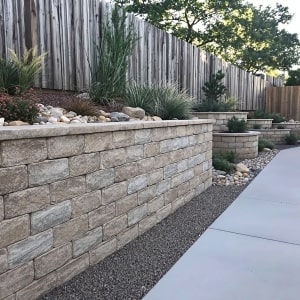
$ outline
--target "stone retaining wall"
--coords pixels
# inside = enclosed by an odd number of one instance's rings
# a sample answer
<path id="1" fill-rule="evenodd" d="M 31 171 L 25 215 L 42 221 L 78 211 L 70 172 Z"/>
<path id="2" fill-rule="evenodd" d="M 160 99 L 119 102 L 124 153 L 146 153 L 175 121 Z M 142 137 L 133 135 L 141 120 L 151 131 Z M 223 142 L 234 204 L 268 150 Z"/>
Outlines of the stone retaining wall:
<path id="1" fill-rule="evenodd" d="M 261 127 L 261 129 L 267 129 L 272 128 L 272 123 L 273 119 L 248 119 L 247 122 L 248 123 L 248 127 L 249 129 L 253 129 L 253 126 L 256 125 L 260 125 Z"/>
<path id="2" fill-rule="evenodd" d="M 254 158 L 258 156 L 258 140 L 260 133 L 258 132 L 250 131 L 246 133 L 213 133 L 213 152 L 216 153 L 228 152 L 232 151 L 232 152 L 236 153 L 237 157 L 241 159 L 248 158 Z"/>
<path id="3" fill-rule="evenodd" d="M 275 144 L 285 144 L 285 136 L 289 134 L 291 130 L 289 129 L 258 129 L 260 130 L 256 130 L 261 133 L 260 139 L 261 138 L 265 139 Z"/>
<path id="4" fill-rule="evenodd" d="M 4 127 L 0 129 L 0 299 L 33 300 L 42 294 L 67 281 L 90 266 L 97 263 L 150 228 L 211 185 L 212 131 L 212 122 L 208 120 L 148 122 L 75 125 L 61 127 L 53 126 L 44 126 Z"/>
<path id="5" fill-rule="evenodd" d="M 194 112 L 193 115 L 199 119 L 212 119 L 216 120 L 213 126 L 213 131 L 215 132 L 219 132 L 228 131 L 227 123 L 229 119 L 230 119 L 234 116 L 236 116 L 239 120 L 243 119 L 247 121 L 247 112 Z"/>

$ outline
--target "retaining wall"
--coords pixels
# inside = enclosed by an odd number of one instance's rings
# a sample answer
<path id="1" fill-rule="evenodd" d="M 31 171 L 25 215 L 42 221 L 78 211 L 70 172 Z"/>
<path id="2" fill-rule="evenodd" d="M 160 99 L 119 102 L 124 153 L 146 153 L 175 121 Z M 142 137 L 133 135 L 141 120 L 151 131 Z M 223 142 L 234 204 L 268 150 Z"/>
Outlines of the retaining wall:
<path id="1" fill-rule="evenodd" d="M 230 119 L 234 116 L 239 119 L 243 119 L 247 121 L 247 116 L 248 112 L 193 112 L 193 115 L 199 119 L 212 119 L 216 120 L 213 126 L 213 131 L 215 132 L 219 132 L 228 131 L 227 123 L 229 119 Z"/>
<path id="2" fill-rule="evenodd" d="M 249 119 L 247 120 L 248 128 L 251 129 L 256 125 L 260 125 L 262 129 L 267 129 L 272 128 L 272 123 L 273 119 Z"/>
<path id="3" fill-rule="evenodd" d="M 252 131 L 259 131 L 261 134 L 260 138 L 266 139 L 267 140 L 275 144 L 284 144 L 286 143 L 285 139 L 286 135 L 289 135 L 291 130 L 292 129 L 261 129 Z"/>
<path id="4" fill-rule="evenodd" d="M 212 122 L 208 120 L 192 120 L 190 121 L 177 121 L 95 124 L 79 125 L 75 124 L 62 127 L 46 126 L 2 127 L 0 131 L 0 299 L 32 300 L 68 280 L 88 267 L 97 263 L 150 228 L 211 185 L 212 131 Z"/>

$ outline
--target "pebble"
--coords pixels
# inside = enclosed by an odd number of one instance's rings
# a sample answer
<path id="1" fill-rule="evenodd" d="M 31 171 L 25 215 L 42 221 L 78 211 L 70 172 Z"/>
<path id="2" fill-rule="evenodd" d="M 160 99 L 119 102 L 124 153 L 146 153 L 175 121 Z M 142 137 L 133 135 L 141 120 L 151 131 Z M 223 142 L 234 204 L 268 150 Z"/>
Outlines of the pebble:
<path id="1" fill-rule="evenodd" d="M 222 186 L 227 186 L 232 185 L 239 186 L 243 186 L 247 184 L 252 180 L 253 180 L 256 175 L 274 158 L 279 151 L 280 150 L 262 151 L 256 158 L 252 159 L 246 159 L 238 162 L 245 165 L 250 172 L 245 172 L 237 171 L 233 174 L 226 174 L 226 172 L 219 170 L 215 170 L 213 167 L 213 185 Z"/>

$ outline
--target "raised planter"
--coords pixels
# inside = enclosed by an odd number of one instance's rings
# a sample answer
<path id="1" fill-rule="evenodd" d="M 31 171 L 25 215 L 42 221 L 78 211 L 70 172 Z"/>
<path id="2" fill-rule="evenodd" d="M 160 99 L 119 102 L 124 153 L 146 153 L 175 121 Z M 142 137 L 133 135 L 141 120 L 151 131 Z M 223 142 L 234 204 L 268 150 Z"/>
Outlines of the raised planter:
<path id="1" fill-rule="evenodd" d="M 254 129 L 252 128 L 256 125 L 260 125 L 261 127 L 261 129 L 267 129 L 272 128 L 272 123 L 273 119 L 248 119 L 247 121 L 249 130 L 250 129 Z"/>
<path id="2" fill-rule="evenodd" d="M 254 131 L 262 133 L 260 137 L 265 139 L 275 144 L 285 144 L 285 136 L 289 134 L 290 134 L 291 129 L 261 129 L 257 130 L 252 130 Z"/>
<path id="3" fill-rule="evenodd" d="M 194 112 L 193 115 L 199 119 L 212 119 L 216 120 L 213 126 L 213 132 L 223 132 L 228 130 L 227 125 L 228 120 L 232 118 L 234 116 L 239 119 L 242 119 L 247 120 L 247 112 Z"/>
<path id="4" fill-rule="evenodd" d="M 291 123 L 285 122 L 283 123 L 273 123 L 272 126 L 273 129 L 277 129 L 279 125 L 280 126 L 284 126 L 285 129 L 299 129 L 300 131 L 300 123 Z"/>
<path id="5" fill-rule="evenodd" d="M 258 141 L 260 133 L 256 131 L 251 131 L 244 133 L 232 133 L 224 132 L 220 133 L 214 132 L 213 135 L 213 153 L 219 153 L 231 151 L 235 153 L 239 159 L 250 158 L 254 158 L 258 156 Z"/>

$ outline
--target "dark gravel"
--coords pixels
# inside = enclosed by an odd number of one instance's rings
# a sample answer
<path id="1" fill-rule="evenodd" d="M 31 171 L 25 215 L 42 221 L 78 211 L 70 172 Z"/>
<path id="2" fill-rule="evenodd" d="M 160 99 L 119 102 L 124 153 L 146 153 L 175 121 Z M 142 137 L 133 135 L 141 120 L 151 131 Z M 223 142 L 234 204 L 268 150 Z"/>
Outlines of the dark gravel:
<path id="1" fill-rule="evenodd" d="M 45 300 L 92 299 L 112 299 L 125 300 L 141 299 L 187 250 L 216 218 L 235 200 L 245 187 L 227 186 L 228 187 L 212 186 L 207 190 L 171 215 L 147 232 L 96 265 L 83 272 L 65 284 L 55 289 L 41 299 Z"/>

